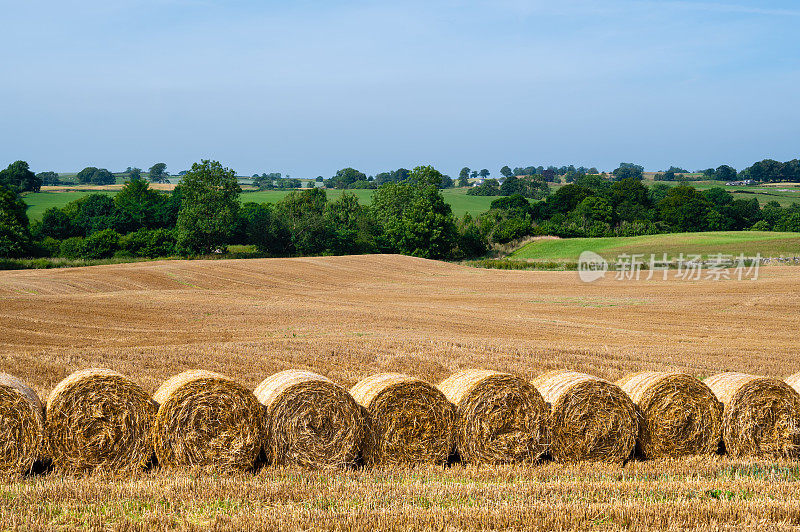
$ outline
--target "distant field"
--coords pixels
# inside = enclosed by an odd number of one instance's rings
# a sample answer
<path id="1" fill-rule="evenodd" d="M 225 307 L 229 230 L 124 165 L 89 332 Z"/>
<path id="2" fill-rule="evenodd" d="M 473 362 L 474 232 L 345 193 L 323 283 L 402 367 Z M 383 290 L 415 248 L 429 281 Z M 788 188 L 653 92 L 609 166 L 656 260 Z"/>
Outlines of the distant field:
<path id="1" fill-rule="evenodd" d="M 110 190 L 86 190 L 84 191 L 50 192 L 29 193 L 23 196 L 23 199 L 28 206 L 27 215 L 31 221 L 40 220 L 45 210 L 52 207 L 62 207 L 71 202 L 92 193 L 101 193 L 113 196 L 118 191 Z"/>
<path id="2" fill-rule="evenodd" d="M 513 253 L 510 258 L 521 259 L 577 261 L 581 251 L 594 251 L 607 259 L 616 257 L 622 254 L 644 254 L 648 259 L 651 253 L 660 258 L 664 252 L 671 258 L 680 255 L 699 254 L 705 256 L 721 253 L 726 254 L 753 256 L 759 253 L 764 257 L 793 256 L 800 256 L 800 233 L 793 233 L 742 231 L 683 233 L 630 237 L 554 239 L 550 240 L 538 240 L 526 245 Z"/>
<path id="3" fill-rule="evenodd" d="M 488 211 L 491 202 L 498 197 L 472 196 L 466 195 L 466 189 L 456 189 L 444 189 L 442 193 L 445 200 L 451 207 L 456 217 L 461 217 L 468 212 L 475 215 Z M 245 192 L 240 196 L 241 202 L 274 203 L 285 197 L 290 191 L 266 190 L 268 191 Z M 355 194 L 361 204 L 367 205 L 371 203 L 373 190 L 348 190 L 347 192 Z M 332 201 L 339 199 L 344 191 L 333 189 L 326 189 L 328 199 Z"/>
<path id="4" fill-rule="evenodd" d="M 45 210 L 51 207 L 62 207 L 70 202 L 93 192 L 98 192 L 113 195 L 118 191 L 119 185 L 112 185 L 107 187 L 94 187 L 89 190 L 72 190 L 55 192 L 49 191 L 26 194 L 23 199 L 29 206 L 27 213 L 30 220 L 40 220 Z M 492 200 L 497 197 L 473 196 L 466 195 L 466 189 L 447 189 L 442 191 L 446 202 L 451 205 L 455 217 L 461 217 L 467 212 L 477 215 L 487 211 Z M 240 202 L 273 203 L 285 197 L 291 191 L 285 190 L 264 190 L 266 191 L 244 192 L 240 195 Z M 367 205 L 371 203 L 373 190 L 352 190 L 361 204 Z M 341 197 L 343 190 L 326 190 L 329 200 L 335 200 Z"/>
<path id="5" fill-rule="evenodd" d="M 724 182 L 707 180 L 709 181 L 690 181 L 688 184 L 699 190 L 706 190 L 711 188 L 720 187 L 733 194 L 735 199 L 751 199 L 755 197 L 762 205 L 771 201 L 776 201 L 785 207 L 795 203 L 800 203 L 800 188 L 795 184 L 790 183 L 782 184 L 768 184 L 757 186 L 725 186 Z M 650 186 L 661 183 L 671 186 L 677 186 L 681 182 L 661 182 L 645 181 L 646 184 Z"/>

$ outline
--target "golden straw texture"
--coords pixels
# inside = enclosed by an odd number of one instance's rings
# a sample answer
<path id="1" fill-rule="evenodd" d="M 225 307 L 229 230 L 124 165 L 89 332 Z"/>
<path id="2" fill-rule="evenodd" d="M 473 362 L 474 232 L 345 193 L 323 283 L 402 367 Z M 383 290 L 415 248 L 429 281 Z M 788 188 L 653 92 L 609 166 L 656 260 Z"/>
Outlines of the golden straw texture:
<path id="1" fill-rule="evenodd" d="M 353 465 L 358 458 L 365 431 L 365 421 L 362 409 L 345 389 L 323 376 L 311 372 L 299 370 L 287 370 L 275 374 L 262 381 L 255 391 L 256 398 L 265 406 L 267 413 L 267 436 L 265 450 L 270 462 L 279 465 L 293 464 L 311 468 L 320 468 Z"/>
<path id="2" fill-rule="evenodd" d="M 639 414 L 639 434 L 637 442 L 641 455 L 647 458 L 672 457 L 701 454 L 710 454 L 718 451 L 721 437 L 723 407 L 709 387 L 693 376 L 681 373 L 657 372 L 640 372 L 625 376 L 615 383 L 625 391 L 637 406 Z"/>
<path id="3" fill-rule="evenodd" d="M 0 372 L 0 433 L 3 437 L 0 441 L 0 474 L 15 475 L 26 473 L 30 471 L 35 461 L 39 458 L 43 441 L 44 425 L 43 407 L 37 393 L 16 377 Z"/>
<path id="4" fill-rule="evenodd" d="M 385 373 L 368 377 L 360 381 L 351 390 L 351 395 L 368 412 L 368 430 L 363 447 L 364 462 L 369 465 L 415 464 L 424 463 L 443 463 L 447 461 L 454 445 L 455 408 L 437 388 L 421 380 L 401 374 Z"/>
<path id="5" fill-rule="evenodd" d="M 172 377 L 160 386 L 153 398 L 159 405 L 155 421 L 154 440 L 155 454 L 160 465 L 167 466 L 198 466 L 221 470 L 244 470 L 252 468 L 261 449 L 264 435 L 264 409 L 252 392 L 241 384 L 223 375 L 203 370 L 189 370 Z"/>
<path id="6" fill-rule="evenodd" d="M 51 392 L 46 403 L 45 420 L 47 444 L 55 467 L 64 471 L 79 472 L 96 470 L 111 471 L 129 471 L 143 468 L 152 457 L 152 429 L 156 406 L 145 391 L 137 384 L 122 374 L 106 369 L 92 368 L 75 372 L 60 382 Z"/>
<path id="7" fill-rule="evenodd" d="M 739 373 L 723 373 L 708 378 L 704 381 L 724 405 L 723 424 L 723 439 L 726 451 L 733 456 L 797 457 L 800 449 L 800 395 L 791 386 L 780 380 Z"/>
<path id="8" fill-rule="evenodd" d="M 638 428 L 636 407 L 629 397 L 617 386 L 600 378 L 572 371 L 553 371 L 536 378 L 533 383 L 551 407 L 551 456 L 559 462 L 582 460 L 623 461 L 630 457 L 634 449 Z"/>
<path id="9" fill-rule="evenodd" d="M 541 395 L 532 384 L 517 376 L 493 371 L 472 369 L 459 372 L 442 381 L 438 387 L 456 408 L 456 449 L 464 463 L 504 463 L 538 459 L 547 451 L 549 444 L 549 409 Z"/>

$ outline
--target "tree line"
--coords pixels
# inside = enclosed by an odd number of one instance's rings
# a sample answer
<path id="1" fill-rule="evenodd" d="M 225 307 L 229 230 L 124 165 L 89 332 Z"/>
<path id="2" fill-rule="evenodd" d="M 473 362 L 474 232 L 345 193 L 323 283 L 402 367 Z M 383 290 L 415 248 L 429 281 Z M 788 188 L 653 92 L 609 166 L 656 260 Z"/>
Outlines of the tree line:
<path id="1" fill-rule="evenodd" d="M 489 243 L 502 243 L 532 235 L 550 235 L 564 237 L 590 237 L 635 236 L 651 234 L 678 232 L 749 230 L 800 232 L 800 204 L 783 207 L 774 200 L 761 207 L 757 199 L 735 199 L 734 195 L 719 187 L 701 191 L 687 184 L 674 185 L 656 184 L 649 188 L 639 180 L 632 178 L 610 181 L 597 176 L 584 176 L 572 184 L 563 186 L 543 201 L 531 203 L 520 196 L 501 198 L 492 203 L 490 211 L 478 217 L 479 228 Z"/>
<path id="2" fill-rule="evenodd" d="M 0 185 L 18 192 L 39 192 L 42 186 L 54 186 L 75 183 L 71 180 L 61 179 L 60 175 L 53 171 L 46 171 L 36 174 L 30 170 L 29 164 L 24 161 L 16 161 L 0 172 Z M 109 185 L 117 183 L 115 175 L 107 169 L 90 166 L 83 169 L 75 175 L 75 180 L 78 184 L 103 185 Z M 169 172 L 166 172 L 166 163 L 157 163 L 149 169 L 148 176 L 149 180 L 154 183 L 168 183 Z M 129 166 L 122 174 L 128 181 L 143 180 L 142 169 Z"/>
<path id="3" fill-rule="evenodd" d="M 398 253 L 430 258 L 459 258 L 486 253 L 485 244 L 473 241 L 474 235 L 460 227 L 440 192 L 442 174 L 428 165 L 412 169 L 404 181 L 386 183 L 374 191 L 371 206 L 361 205 L 355 195 L 346 193 L 336 201 L 329 201 L 325 189 L 316 188 L 293 191 L 276 204 L 250 202 L 239 204 L 240 187 L 234 171 L 216 162 L 207 160 L 193 165 L 171 194 L 154 190 L 143 180 L 131 180 L 113 197 L 99 193 L 89 194 L 62 207 L 46 209 L 40 221 L 29 224 L 25 211 L 27 206 L 16 190 L 0 186 L 0 257 L 58 257 L 92 259 L 127 257 L 196 256 L 225 252 L 230 244 L 253 245 L 259 253 L 270 256 L 288 256 L 373 253 Z"/>
<path id="4" fill-rule="evenodd" d="M 27 163 L 16 162 L 0 173 L 0 257 L 55 257 L 80 258 L 194 256 L 225 252 L 231 244 L 251 245 L 264 256 L 295 256 L 329 254 L 397 253 L 440 259 L 457 259 L 485 255 L 492 245 L 511 242 L 534 234 L 570 237 L 634 236 L 654 233 L 730 230 L 800 231 L 800 203 L 785 207 L 773 201 L 761 206 L 756 199 L 738 199 L 721 187 L 700 191 L 685 183 L 672 187 L 659 183 L 648 188 L 637 176 L 642 167 L 633 164 L 621 165 L 622 172 L 612 179 L 594 174 L 581 175 L 551 194 L 542 176 L 507 177 L 497 191 L 504 196 L 493 201 L 487 213 L 456 219 L 440 191 L 445 177 L 430 165 L 391 174 L 373 192 L 370 206 L 360 204 L 356 195 L 345 192 L 337 201 L 330 201 L 324 188 L 294 190 L 278 203 L 240 203 L 241 190 L 234 171 L 213 160 L 194 164 L 171 194 L 152 189 L 144 179 L 131 179 L 117 195 L 89 194 L 62 207 L 47 209 L 40 220 L 30 224 L 21 191 L 31 180 Z"/>

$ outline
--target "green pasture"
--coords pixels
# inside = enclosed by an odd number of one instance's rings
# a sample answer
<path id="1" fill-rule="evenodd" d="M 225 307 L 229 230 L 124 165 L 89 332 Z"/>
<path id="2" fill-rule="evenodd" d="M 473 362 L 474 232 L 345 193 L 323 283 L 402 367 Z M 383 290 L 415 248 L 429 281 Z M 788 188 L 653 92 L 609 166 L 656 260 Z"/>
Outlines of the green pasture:
<path id="1" fill-rule="evenodd" d="M 800 256 L 800 233 L 744 231 L 728 231 L 720 232 L 678 233 L 629 237 L 550 239 L 536 240 L 513 252 L 509 258 L 516 259 L 559 261 L 577 261 L 582 251 L 592 251 L 608 259 L 613 259 L 622 254 L 642 254 L 647 260 L 653 253 L 659 260 L 665 252 L 669 258 L 678 257 L 682 252 L 685 256 L 692 255 L 701 255 L 705 257 L 719 253 L 738 256 L 740 254 L 750 257 L 760 253 L 762 257 Z"/>
<path id="2" fill-rule="evenodd" d="M 45 210 L 51 207 L 62 207 L 68 203 L 89 194 L 97 192 L 114 196 L 118 191 L 99 190 L 101 191 L 82 190 L 80 191 L 50 192 L 27 193 L 23 198 L 28 205 L 28 216 L 31 221 L 40 219 Z M 461 217 L 468 212 L 474 215 L 478 215 L 489 210 L 490 203 L 497 197 L 475 196 L 466 195 L 466 189 L 446 189 L 442 191 L 445 200 L 451 207 L 456 217 Z M 240 195 L 240 202 L 274 203 L 285 197 L 291 191 L 287 190 L 266 190 L 262 191 L 244 192 Z M 350 190 L 349 192 L 355 194 L 358 198 L 360 203 L 367 205 L 371 203 L 373 190 Z M 342 196 L 343 190 L 330 189 L 325 191 L 329 200 L 334 201 Z"/>

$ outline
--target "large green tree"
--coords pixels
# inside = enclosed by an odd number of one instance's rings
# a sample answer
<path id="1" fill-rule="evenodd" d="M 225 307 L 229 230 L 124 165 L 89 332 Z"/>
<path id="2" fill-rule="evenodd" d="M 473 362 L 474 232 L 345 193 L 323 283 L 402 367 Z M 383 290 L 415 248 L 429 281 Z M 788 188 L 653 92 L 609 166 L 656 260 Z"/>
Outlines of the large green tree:
<path id="1" fill-rule="evenodd" d="M 152 183 L 168 183 L 168 175 L 165 170 L 167 166 L 165 163 L 155 163 L 149 170 L 149 178 Z"/>
<path id="2" fill-rule="evenodd" d="M 117 230 L 124 234 L 143 228 L 154 228 L 159 226 L 157 214 L 167 198 L 149 187 L 148 183 L 141 179 L 129 181 L 114 198 L 114 202 L 117 213 Z"/>
<path id="3" fill-rule="evenodd" d="M 114 229 L 117 225 L 118 220 L 116 208 L 113 200 L 109 195 L 98 193 L 93 193 L 71 202 L 64 207 L 64 211 L 70 216 L 72 225 L 75 227 L 81 236 L 88 236 L 95 232 L 101 231 L 107 229 Z"/>
<path id="4" fill-rule="evenodd" d="M 609 187 L 610 199 L 612 203 L 615 207 L 625 203 L 646 207 L 650 206 L 649 190 L 640 180 L 632 178 L 626 178 L 615 182 Z"/>
<path id="5" fill-rule="evenodd" d="M 0 171 L 0 185 L 10 189 L 16 192 L 23 192 L 28 191 L 39 192 L 43 180 L 31 171 L 27 162 L 21 160 L 12 163 L 5 169 Z"/>
<path id="6" fill-rule="evenodd" d="M 28 219 L 25 213 L 27 206 L 19 197 L 15 190 L 0 184 L 0 257 L 4 258 L 24 256 L 30 250 L 30 236 Z"/>
<path id="7" fill-rule="evenodd" d="M 279 256 L 289 254 L 291 250 L 291 240 L 290 235 L 281 218 L 277 215 L 275 206 L 270 204 L 261 204 L 249 202 L 243 205 L 240 212 L 240 217 L 242 225 L 243 242 L 254 245 L 259 252 L 275 256 Z"/>
<path id="8" fill-rule="evenodd" d="M 116 184 L 116 180 L 112 173 L 106 169 L 94 167 L 87 167 L 77 173 L 76 177 L 79 183 L 85 184 L 102 185 Z"/>
<path id="9" fill-rule="evenodd" d="M 737 171 L 730 166 L 726 165 L 720 165 L 714 172 L 714 179 L 722 181 L 732 181 L 736 179 L 737 175 Z"/>
<path id="10" fill-rule="evenodd" d="M 499 189 L 500 194 L 504 196 L 510 196 L 516 194 L 522 195 L 527 198 L 540 199 L 547 197 L 549 194 L 549 185 L 539 176 L 534 177 L 526 176 L 519 178 L 511 174 L 502 184 Z"/>
<path id="11" fill-rule="evenodd" d="M 465 167 L 460 170 L 458 181 L 458 187 L 466 187 L 470 185 L 468 180 L 470 175 L 470 168 Z"/>
<path id="12" fill-rule="evenodd" d="M 367 207 L 360 205 L 356 195 L 349 193 L 344 193 L 339 200 L 326 204 L 325 219 L 329 232 L 329 252 L 336 254 L 354 254 L 367 253 L 375 250 L 377 233 L 376 224 L 371 212 Z"/>
<path id="13" fill-rule="evenodd" d="M 62 209 L 55 207 L 51 207 L 44 211 L 39 227 L 38 234 L 42 237 L 49 237 L 60 240 L 75 236 L 79 236 L 80 231 L 74 227 L 71 217 Z"/>
<path id="14" fill-rule="evenodd" d="M 633 163 L 626 163 L 620 163 L 619 167 L 612 172 L 616 180 L 620 180 L 628 178 L 641 180 L 643 176 L 644 167 Z"/>
<path id="15" fill-rule="evenodd" d="M 182 200 L 177 222 L 177 243 L 178 251 L 187 255 L 205 254 L 224 249 L 230 238 L 237 221 L 239 206 L 238 196 L 241 190 L 233 170 L 224 167 L 217 161 L 204 160 L 199 163 L 194 163 L 190 171 L 182 178 Z"/>
<path id="16" fill-rule="evenodd" d="M 294 191 L 290 193 L 276 205 L 276 212 L 289 232 L 291 243 L 291 252 L 298 255 L 313 255 L 322 253 L 327 249 L 330 229 L 326 223 L 325 214 L 327 199 L 325 190 L 320 188 Z"/>
<path id="17" fill-rule="evenodd" d="M 330 188 L 344 189 L 350 188 L 351 185 L 357 182 L 367 180 L 367 176 L 363 173 L 353 168 L 348 167 L 340 170 L 329 180 L 327 186 L 332 187 Z"/>
<path id="18" fill-rule="evenodd" d="M 41 172 L 35 175 L 41 181 L 41 185 L 57 185 L 62 184 L 58 173 L 51 171 Z"/>
<path id="19" fill-rule="evenodd" d="M 708 218 L 712 205 L 708 198 L 701 192 L 697 191 L 693 186 L 680 185 L 670 189 L 664 198 L 657 204 L 663 221 L 679 232 L 689 232 L 706 230 L 708 223 Z"/>
<path id="20" fill-rule="evenodd" d="M 429 258 L 442 258 L 448 256 L 453 250 L 456 243 L 457 234 L 451 208 L 444 200 L 438 187 L 442 175 L 431 166 L 421 166 L 414 169 L 406 182 L 386 184 L 375 191 L 371 208 L 375 217 L 381 228 L 387 249 L 394 252 Z"/>

